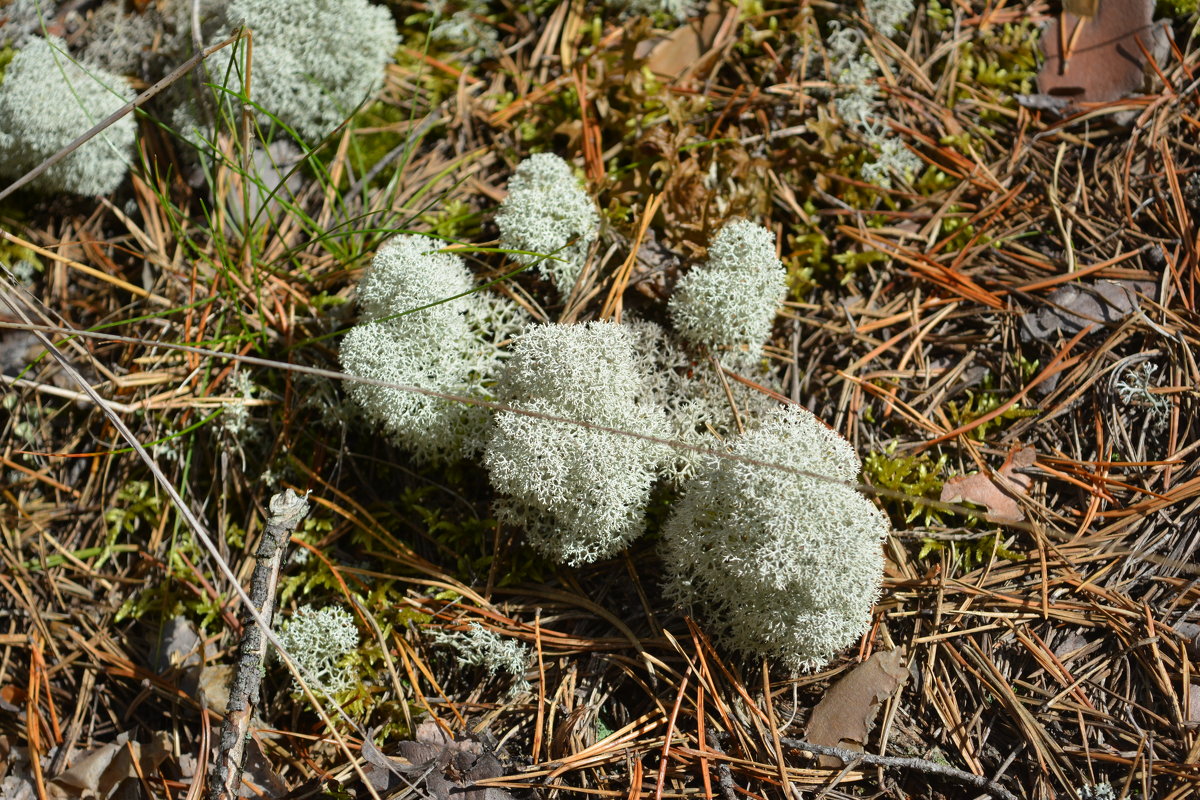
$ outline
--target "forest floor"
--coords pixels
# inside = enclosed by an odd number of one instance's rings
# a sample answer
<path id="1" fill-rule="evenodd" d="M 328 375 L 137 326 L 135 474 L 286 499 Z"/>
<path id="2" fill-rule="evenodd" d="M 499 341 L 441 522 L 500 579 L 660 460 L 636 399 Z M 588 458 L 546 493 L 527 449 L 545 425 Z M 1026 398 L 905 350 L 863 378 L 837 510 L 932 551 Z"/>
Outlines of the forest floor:
<path id="1" fill-rule="evenodd" d="M 1195 12 L 1159 9 L 1174 37 L 1140 93 L 1055 114 L 1036 107 L 1042 26 L 1061 17 L 1057 4 L 956 0 L 921 3 L 894 33 L 877 31 L 854 4 L 715 0 L 685 21 L 612 13 L 583 0 L 515 3 L 471 4 L 470 31 L 433 38 L 431 11 L 421 3 L 389 3 L 404 39 L 381 93 L 303 160 L 271 222 L 246 235 L 232 206 L 248 164 L 244 128 L 219 132 L 230 158 L 202 174 L 181 153 L 151 104 L 138 121 L 143 164 L 112 198 L 47 198 L 21 191 L 0 201 L 0 298 L 16 298 L 35 324 L 0 306 L 0 778 L 11 797 L 199 797 L 211 763 L 244 622 L 223 565 L 248 587 L 271 496 L 287 487 L 312 494 L 280 568 L 280 615 L 336 604 L 354 615 L 361 643 L 337 665 L 355 680 L 318 711 L 278 660 L 267 661 L 244 781 L 247 796 L 308 797 L 875 797 L 1200 797 L 1200 569 L 1200 420 L 1197 416 L 1200 148 Z M 458 240 L 481 280 L 509 275 L 493 216 L 516 163 L 535 151 L 557 152 L 580 170 L 605 222 L 570 304 L 540 304 L 537 276 L 507 277 L 502 288 L 542 321 L 662 314 L 663 298 L 725 220 L 748 216 L 775 233 L 790 292 L 765 353 L 778 386 L 848 439 L 864 460 L 862 483 L 892 519 L 884 583 L 867 635 L 825 668 L 798 676 L 726 653 L 697 620 L 661 597 L 656 526 L 618 557 L 575 569 L 546 562 L 493 517 L 487 477 L 479 466 L 420 467 L 355 415 L 338 374 L 337 339 L 355 322 L 354 287 L 378 245 L 401 230 Z M 526 648 L 525 672 L 516 676 L 458 655 L 474 623 Z M 876 72 L 853 88 L 844 83 L 847 56 L 829 43 L 849 28 Z M 79 49 L 101 4 L 73 3 L 52 23 Z M 801 743 L 856 748 L 883 759 L 820 758 Z M 869 126 L 845 120 L 853 90 L 869 105 Z M 165 486 L 173 487 L 198 523 L 179 514 Z M 49 334 L 61 359 L 49 356 L 33 329 Z M 130 434 L 162 472 L 157 477 L 124 434 Z"/>

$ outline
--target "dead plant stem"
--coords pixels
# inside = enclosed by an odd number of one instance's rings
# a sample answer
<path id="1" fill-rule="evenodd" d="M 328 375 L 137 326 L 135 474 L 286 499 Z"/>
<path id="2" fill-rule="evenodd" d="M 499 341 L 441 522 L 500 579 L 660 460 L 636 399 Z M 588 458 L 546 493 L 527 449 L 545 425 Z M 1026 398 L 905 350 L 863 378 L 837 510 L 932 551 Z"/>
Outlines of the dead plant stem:
<path id="1" fill-rule="evenodd" d="M 241 781 L 250 724 L 258 701 L 266 653 L 262 629 L 256 624 L 255 615 L 247 608 L 243 615 L 243 635 L 240 645 L 236 670 L 232 683 L 209 793 L 210 800 L 236 800 Z M 256 565 L 252 575 L 250 597 L 253 608 L 260 614 L 264 625 L 272 625 L 277 583 L 282 558 L 288 538 L 308 512 L 309 504 L 289 488 L 271 498 L 269 506 L 271 512 L 256 553 Z"/>
<path id="2" fill-rule="evenodd" d="M 807 751 L 815 754 L 835 757 L 847 764 L 856 763 L 898 769 L 907 769 L 944 777 L 961 782 L 986 793 L 999 800 L 1018 800 L 1017 796 L 985 777 L 973 774 L 947 765 L 942 765 L 925 759 L 905 757 L 881 756 L 835 747 L 808 743 L 799 739 L 781 737 L 781 743 L 791 748 Z"/>

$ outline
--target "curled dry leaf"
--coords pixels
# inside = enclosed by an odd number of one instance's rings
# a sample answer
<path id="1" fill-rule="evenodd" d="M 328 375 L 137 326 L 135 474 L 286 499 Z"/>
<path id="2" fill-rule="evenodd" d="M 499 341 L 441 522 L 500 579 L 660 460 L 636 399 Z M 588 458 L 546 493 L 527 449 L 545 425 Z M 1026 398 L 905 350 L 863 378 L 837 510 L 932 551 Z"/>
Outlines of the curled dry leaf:
<path id="1" fill-rule="evenodd" d="M 182 616 L 176 616 L 160 628 L 149 654 L 151 665 L 157 673 L 162 674 L 175 667 L 186 667 L 199 666 L 204 660 L 204 649 L 202 640 L 195 625 Z"/>
<path id="2" fill-rule="evenodd" d="M 1088 8 L 1071 6 L 1078 12 L 1095 11 L 1090 17 L 1066 10 L 1052 18 L 1043 33 L 1041 45 L 1045 58 L 1037 80 L 1039 94 L 1027 99 L 1027 105 L 1045 107 L 1061 102 L 1064 111 L 1076 111 L 1081 103 L 1109 103 L 1141 90 L 1147 68 L 1147 52 L 1158 62 L 1165 56 L 1167 44 L 1165 28 L 1152 22 L 1155 0 L 1099 0 Z"/>
<path id="3" fill-rule="evenodd" d="M 423 796 L 446 800 L 511 800 L 511 795 L 502 789 L 476 786 L 475 782 L 504 775 L 502 763 L 488 746 L 474 737 L 456 739 L 441 729 L 434 721 L 420 723 L 415 732 L 415 740 L 397 743 L 398 758 L 385 755 L 372 743 L 370 735 L 364 741 L 362 753 L 368 764 L 366 774 L 374 790 L 384 796 L 406 789 L 423 789 Z M 359 797 L 368 797 L 369 793 L 361 791 Z"/>
<path id="4" fill-rule="evenodd" d="M 197 688 L 200 695 L 209 708 L 222 715 L 226 714 L 229 698 L 229 689 L 236 669 L 232 665 L 210 664 L 200 668 L 197 678 Z"/>
<path id="5" fill-rule="evenodd" d="M 646 65 L 656 75 L 668 79 L 676 79 L 688 76 L 703 68 L 717 56 L 716 40 L 726 13 L 719 4 L 710 3 L 703 15 L 681 26 L 666 36 L 641 42 L 635 52 L 638 57 L 644 57 Z"/>
<path id="6" fill-rule="evenodd" d="M 875 653 L 831 686 L 814 709 L 805 732 L 805 737 L 810 743 L 862 751 L 881 703 L 896 693 L 910 674 L 903 663 L 903 651 L 896 650 Z M 829 756 L 822 756 L 820 760 L 823 766 L 840 766 L 840 760 Z"/>
<path id="7" fill-rule="evenodd" d="M 1176 633 L 1183 639 L 1185 648 L 1189 656 L 1193 659 L 1200 659 L 1200 625 L 1191 622 L 1181 621 L 1172 626 Z"/>
<path id="8" fill-rule="evenodd" d="M 1186 722 L 1190 724 L 1200 723 L 1200 684 L 1192 682 L 1189 687 L 1186 715 Z"/>
<path id="9" fill-rule="evenodd" d="M 1016 494 L 1026 495 L 1033 479 L 1016 471 L 1033 465 L 1036 459 L 1036 448 L 1019 446 L 1009 454 L 1004 463 L 997 472 L 997 480 L 983 473 L 960 476 L 946 480 L 939 500 L 950 503 L 967 502 L 983 505 L 991 516 L 998 521 L 1020 521 L 1024 519 L 1023 509 L 1015 498 Z"/>
<path id="10" fill-rule="evenodd" d="M 114 742 L 102 745 L 78 756 L 70 768 L 48 782 L 46 795 L 53 800 L 88 796 L 104 798 L 112 796 L 119 785 L 126 781 L 138 782 L 140 775 L 153 775 L 170 753 L 170 739 L 166 733 L 159 733 L 147 744 L 131 741 L 129 733 L 121 733 Z"/>
<path id="11" fill-rule="evenodd" d="M 1090 324 L 1110 324 L 1118 322 L 1140 308 L 1139 295 L 1144 295 L 1152 299 L 1156 298 L 1156 285 L 1150 281 L 1128 281 L 1100 280 L 1091 285 L 1081 283 L 1065 285 L 1057 289 L 1046 298 L 1046 305 L 1021 315 L 1022 340 L 1047 340 L 1056 334 L 1073 335 Z"/>

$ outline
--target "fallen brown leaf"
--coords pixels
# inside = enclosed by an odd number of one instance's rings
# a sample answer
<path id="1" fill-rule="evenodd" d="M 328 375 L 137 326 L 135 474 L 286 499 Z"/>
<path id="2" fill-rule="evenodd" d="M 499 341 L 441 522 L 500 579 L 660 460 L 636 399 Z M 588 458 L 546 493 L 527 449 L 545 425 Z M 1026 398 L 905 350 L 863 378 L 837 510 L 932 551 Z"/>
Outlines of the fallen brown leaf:
<path id="1" fill-rule="evenodd" d="M 862 750 L 872 726 L 880 704 L 895 693 L 907 679 L 908 672 L 903 663 L 903 654 L 900 649 L 876 653 L 832 685 L 814 709 L 805 732 L 805 737 L 810 743 L 855 750 Z M 820 760 L 824 766 L 837 766 L 841 761 L 830 756 L 822 756 Z"/>
<path id="2" fill-rule="evenodd" d="M 1024 513 L 1013 492 L 1026 494 L 1032 483 L 1032 478 L 1015 471 L 1021 468 L 1032 466 L 1036 459 L 1036 448 L 1019 446 L 1010 453 L 997 473 L 999 481 L 982 472 L 951 478 L 944 483 L 940 500 L 948 503 L 969 502 L 983 505 L 991 516 L 999 521 L 1020 521 L 1024 519 Z"/>
<path id="3" fill-rule="evenodd" d="M 664 37 L 639 43 L 639 55 L 646 58 L 645 64 L 655 74 L 668 79 L 675 79 L 696 68 L 712 51 L 726 13 L 718 4 L 711 4 L 704 15 L 683 25 Z"/>
<path id="4" fill-rule="evenodd" d="M 1079 283 L 1062 286 L 1048 296 L 1045 305 L 1021 315 L 1022 335 L 1023 340 L 1046 340 L 1057 334 L 1073 335 L 1090 324 L 1114 324 L 1136 311 L 1140 304 L 1139 294 L 1154 300 L 1156 296 L 1156 285 L 1149 281 L 1124 281 L 1100 280 L 1091 285 Z"/>
<path id="5" fill-rule="evenodd" d="M 1100 0 L 1094 7 L 1093 16 L 1082 16 L 1066 11 L 1053 17 L 1043 32 L 1042 45 L 1045 61 L 1038 75 L 1037 83 L 1040 94 L 1065 101 L 1067 110 L 1074 110 L 1079 103 L 1106 103 L 1120 99 L 1142 89 L 1147 66 L 1146 51 L 1161 61 L 1157 53 L 1165 50 L 1166 36 L 1162 27 L 1153 23 L 1154 0 Z"/>
<path id="6" fill-rule="evenodd" d="M 376 792 L 386 796 L 403 789 L 423 788 L 422 795 L 437 800 L 512 800 L 512 796 L 501 788 L 473 786 L 475 782 L 504 775 L 503 766 L 493 751 L 472 735 L 459 740 L 444 731 L 435 722 L 427 721 L 418 725 L 414 740 L 397 743 L 398 758 L 385 755 L 367 737 L 361 752 L 369 765 L 366 771 L 367 778 Z M 359 797 L 368 797 L 367 791 L 360 791 Z"/>
<path id="7" fill-rule="evenodd" d="M 88 796 L 105 798 L 111 796 L 118 785 L 128 780 L 137 781 L 140 775 L 155 774 L 159 765 L 166 759 L 170 752 L 170 739 L 166 733 L 159 733 L 147 744 L 131 741 L 128 732 L 117 735 L 116 741 L 99 746 L 79 756 L 70 768 L 50 781 L 46 787 L 48 796 L 54 800 Z"/>

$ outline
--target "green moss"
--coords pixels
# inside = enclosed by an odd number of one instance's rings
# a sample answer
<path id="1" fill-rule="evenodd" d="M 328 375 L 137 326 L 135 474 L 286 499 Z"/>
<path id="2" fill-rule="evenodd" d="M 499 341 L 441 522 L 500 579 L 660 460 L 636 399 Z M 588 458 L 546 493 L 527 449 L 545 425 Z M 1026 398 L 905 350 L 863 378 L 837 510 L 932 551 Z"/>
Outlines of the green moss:
<path id="1" fill-rule="evenodd" d="M 547 150 L 554 150 L 554 139 L 561 127 L 573 125 L 580 117 L 581 113 L 577 90 L 572 86 L 564 86 L 560 90 L 533 107 L 526 108 L 515 128 L 522 149 L 532 152 Z"/>
<path id="2" fill-rule="evenodd" d="M 350 125 L 357 133 L 351 137 L 348 155 L 356 175 L 364 175 L 393 149 L 405 141 L 405 134 L 400 131 L 410 115 L 408 111 L 382 101 L 377 101 L 361 109 L 351 121 Z M 374 179 L 376 183 L 385 182 L 389 178 L 387 169 Z M 392 162 L 395 168 L 403 167 L 403 158 Z"/>
<path id="3" fill-rule="evenodd" d="M 33 251 L 25 247 L 12 243 L 5 239 L 0 239 L 0 265 L 10 270 L 22 260 L 34 265 L 35 270 L 39 272 L 44 270 L 44 266 L 38 255 Z"/>
<path id="4" fill-rule="evenodd" d="M 888 254 L 874 250 L 865 250 L 861 251 L 850 251 L 837 254 L 833 256 L 833 261 L 842 268 L 843 283 L 849 282 L 857 270 L 870 264 L 883 262 L 892 258 Z"/>
<path id="5" fill-rule="evenodd" d="M 931 196 L 950 189 L 957 185 L 960 180 L 933 166 L 928 166 L 914 183 L 914 187 L 922 196 Z"/>
<path id="6" fill-rule="evenodd" d="M 553 571 L 553 566 L 530 549 L 506 548 L 496 555 L 497 522 L 493 519 L 460 512 L 459 507 L 446 507 L 432 502 L 443 489 L 436 486 L 410 487 L 401 493 L 399 505 L 410 520 L 416 519 L 425 529 L 428 538 L 452 566 L 453 573 L 468 583 L 484 583 L 491 577 L 495 577 L 495 585 L 503 587 L 525 583 L 544 582 Z M 452 484 L 457 483 L 452 473 L 442 476 Z M 494 565 L 498 556 L 501 561 Z"/>
<path id="7" fill-rule="evenodd" d="M 132 481 L 118 490 L 114 507 L 103 513 L 106 526 L 106 546 L 112 547 L 120 538 L 131 538 L 144 527 L 148 529 L 159 522 L 166 501 L 154 491 L 154 486 L 148 481 Z M 96 570 L 109 558 L 106 552 L 92 565 Z"/>
<path id="8" fill-rule="evenodd" d="M 935 461 L 928 452 L 917 455 L 896 455 L 896 444 L 892 443 L 883 452 L 873 452 L 867 455 L 863 463 L 863 477 L 873 487 L 888 490 L 889 494 L 879 495 L 882 504 L 894 523 L 910 524 L 919 518 L 921 526 L 928 527 L 941 522 L 941 511 L 929 505 L 925 500 L 938 500 L 942 489 L 946 455 L 941 455 Z"/>
<path id="9" fill-rule="evenodd" d="M 947 31 L 953 26 L 954 20 L 954 13 L 952 9 L 943 5 L 937 0 L 930 0 L 926 7 L 926 15 L 930 23 L 932 30 L 939 33 Z"/>
<path id="10" fill-rule="evenodd" d="M 291 565 L 286 576 L 280 580 L 278 591 L 279 603 L 281 607 L 296 599 L 303 598 L 307 602 L 319 607 L 327 602 L 330 596 L 337 596 L 341 590 L 341 583 L 330 571 L 324 560 L 313 555 L 310 550 L 298 543 L 289 550 Z M 294 534 L 294 538 L 317 547 L 333 530 L 333 521 L 327 517 L 311 516 L 305 518 Z"/>
<path id="11" fill-rule="evenodd" d="M 1007 399 L 999 393 L 987 389 L 978 393 L 966 391 L 966 402 L 958 403 L 951 401 L 946 403 L 947 415 L 956 428 L 972 423 L 999 408 Z M 967 433 L 968 438 L 984 442 L 990 432 L 1004 429 L 1011 421 L 1038 415 L 1041 410 L 1022 408 L 1018 402 L 997 416 L 978 425 Z"/>
<path id="12" fill-rule="evenodd" d="M 1038 70 L 1040 30 L 1033 22 L 1023 21 L 1017 24 L 1007 23 L 1000 27 L 987 29 L 975 39 L 962 45 L 959 55 L 958 79 L 961 84 L 994 90 L 1000 102 L 1015 103 L 1012 95 L 1018 93 L 1030 93 L 1033 89 Z M 956 93 L 955 101 L 962 97 L 962 93 Z M 981 118 L 987 118 L 988 114 L 981 114 Z"/>
<path id="13" fill-rule="evenodd" d="M 12 61 L 16 54 L 16 49 L 10 45 L 0 49 L 0 82 L 2 82 L 4 77 L 5 72 L 8 65 Z"/>
<path id="14" fill-rule="evenodd" d="M 949 239 L 948 243 L 943 248 L 945 252 L 956 252 L 971 244 L 973 239 L 975 245 L 985 245 L 991 242 L 990 237 L 984 236 L 975 239 L 976 229 L 959 206 L 951 204 L 940 219 L 938 239 Z"/>
<path id="15" fill-rule="evenodd" d="M 799 301 L 817 286 L 822 285 L 831 287 L 849 284 L 861 268 L 868 265 L 887 261 L 890 257 L 885 253 L 871 249 L 848 249 L 842 252 L 834 253 L 830 236 L 814 223 L 805 222 L 795 226 L 786 235 L 783 262 L 787 275 L 790 296 Z M 872 215 L 866 223 L 870 226 L 878 226 L 886 223 L 883 215 Z M 805 210 L 813 219 L 818 215 L 818 209 L 811 201 L 806 201 Z"/>
<path id="16" fill-rule="evenodd" d="M 1004 544 L 999 532 L 993 532 L 975 540 L 963 542 L 937 540 L 928 538 L 923 540 L 922 548 L 918 555 L 918 559 L 924 559 L 933 554 L 939 554 L 944 561 L 954 564 L 964 572 L 969 572 L 989 562 L 994 557 L 1016 562 L 1024 557 L 1021 553 L 1008 549 Z"/>
<path id="17" fill-rule="evenodd" d="M 470 205 L 459 199 L 451 199 L 440 204 L 433 210 L 418 217 L 419 221 L 425 225 L 429 233 L 449 241 L 467 241 L 473 238 L 480 230 L 481 215 L 472 209 Z"/>
<path id="18" fill-rule="evenodd" d="M 1188 17 L 1197 13 L 1199 2 L 1196 0 L 1157 0 L 1156 7 L 1156 11 L 1159 16 L 1175 18 L 1179 19 Z"/>
<path id="19" fill-rule="evenodd" d="M 117 610 L 114 621 L 132 620 L 150 622 L 157 625 L 176 616 L 182 615 L 194 621 L 200 630 L 209 629 L 225 611 L 222 599 L 202 590 L 198 585 L 203 580 L 215 585 L 220 583 L 212 571 L 202 568 L 207 561 L 207 553 L 194 539 L 186 526 L 177 525 L 169 541 L 165 562 L 145 588 L 130 595 Z M 161 524 L 163 515 L 168 512 L 168 502 L 149 481 L 134 480 L 119 489 L 114 507 L 104 513 L 107 532 L 105 547 L 99 558 L 90 567 L 96 571 L 107 558 L 130 548 L 117 542 L 121 540 L 136 541 Z M 244 531 L 236 526 L 227 526 L 227 542 L 238 542 L 244 537 Z"/>
<path id="20" fill-rule="evenodd" d="M 839 269 L 831 253 L 830 240 L 818 226 L 808 223 L 802 223 L 793 228 L 786 236 L 782 261 L 786 271 L 790 297 L 800 301 L 815 288 L 825 283 L 837 283 Z M 812 213 L 815 209 L 810 200 L 806 205 L 806 211 Z"/>
<path id="21" fill-rule="evenodd" d="M 418 718 L 424 711 L 416 702 L 407 702 L 407 714 L 402 701 L 395 697 L 383 647 L 372 629 L 363 632 L 360 646 L 346 656 L 341 666 L 353 676 L 352 687 L 335 698 L 351 718 L 368 727 L 383 726 L 377 734 L 385 738 L 406 738 L 412 734 L 404 720 Z M 384 644 L 390 642 L 397 631 L 402 631 L 411 626 L 422 626 L 431 622 L 431 617 L 414 609 L 405 601 L 406 585 L 387 581 L 373 589 L 361 606 L 374 618 Z M 401 678 L 401 686 L 411 690 L 409 682 Z"/>

